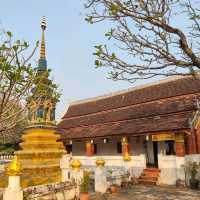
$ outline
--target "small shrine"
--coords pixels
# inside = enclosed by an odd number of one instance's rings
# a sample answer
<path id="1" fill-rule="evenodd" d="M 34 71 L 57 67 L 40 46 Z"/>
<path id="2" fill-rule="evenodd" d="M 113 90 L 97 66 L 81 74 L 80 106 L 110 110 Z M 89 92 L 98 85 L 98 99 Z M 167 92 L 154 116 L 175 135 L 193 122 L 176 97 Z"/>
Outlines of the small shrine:
<path id="1" fill-rule="evenodd" d="M 57 96 L 54 93 L 53 83 L 49 78 L 49 71 L 47 68 L 47 64 L 45 52 L 45 35 L 46 23 L 44 17 L 41 24 L 42 33 L 42 37 L 40 53 L 40 57 L 37 69 L 38 79 L 32 92 L 34 94 L 37 94 L 32 96 L 28 99 L 29 105 L 29 126 L 25 129 L 24 134 L 22 137 L 22 143 L 20 143 L 22 150 L 15 152 L 15 157 L 16 155 L 21 164 L 21 170 L 22 174 L 21 177 L 22 187 L 51 183 L 57 182 L 61 181 L 61 177 L 60 160 L 64 153 L 65 155 L 65 149 L 62 142 L 58 142 L 59 136 L 56 132 L 55 113 L 55 107 L 58 100 Z"/>

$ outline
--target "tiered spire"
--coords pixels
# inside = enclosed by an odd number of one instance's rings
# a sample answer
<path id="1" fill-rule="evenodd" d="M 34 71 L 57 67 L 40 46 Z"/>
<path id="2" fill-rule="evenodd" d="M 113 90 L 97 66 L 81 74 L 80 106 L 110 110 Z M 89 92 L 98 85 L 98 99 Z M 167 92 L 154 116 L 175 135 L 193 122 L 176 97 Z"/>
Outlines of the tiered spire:
<path id="1" fill-rule="evenodd" d="M 42 36 L 40 51 L 40 58 L 38 64 L 38 71 L 45 71 L 47 68 L 46 54 L 45 49 L 45 36 L 46 22 L 45 17 L 43 17 L 41 22 Z"/>
<path id="2" fill-rule="evenodd" d="M 30 110 L 29 114 L 29 118 L 31 125 L 34 124 L 43 124 L 54 125 L 55 123 L 55 108 L 57 101 L 57 100 L 54 96 L 56 93 L 55 88 L 56 88 L 53 83 L 49 78 L 49 73 L 50 73 L 47 69 L 47 65 L 45 49 L 45 36 L 46 22 L 44 16 L 41 21 L 42 37 L 40 49 L 40 57 L 38 63 L 37 71 L 38 77 L 38 81 L 35 86 L 34 91 L 36 91 L 36 95 L 35 93 L 33 97 L 30 97 L 29 101 L 31 102 L 29 110 Z"/>

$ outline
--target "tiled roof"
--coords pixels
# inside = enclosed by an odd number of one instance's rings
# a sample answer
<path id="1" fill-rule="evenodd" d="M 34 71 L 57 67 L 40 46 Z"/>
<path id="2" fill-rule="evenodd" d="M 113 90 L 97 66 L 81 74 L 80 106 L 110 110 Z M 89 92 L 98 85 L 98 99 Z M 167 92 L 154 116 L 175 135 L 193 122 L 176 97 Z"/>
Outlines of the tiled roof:
<path id="1" fill-rule="evenodd" d="M 180 77 L 178 78 L 168 79 L 163 81 L 140 87 L 135 88 L 120 92 L 108 95 L 85 100 L 73 103 L 69 106 L 68 110 L 59 124 L 58 127 L 63 132 L 63 138 L 71 138 L 92 137 L 121 134 L 139 134 L 147 132 L 174 130 L 189 128 L 188 120 L 194 110 L 196 109 L 194 100 L 200 97 L 200 80 L 192 77 Z"/>

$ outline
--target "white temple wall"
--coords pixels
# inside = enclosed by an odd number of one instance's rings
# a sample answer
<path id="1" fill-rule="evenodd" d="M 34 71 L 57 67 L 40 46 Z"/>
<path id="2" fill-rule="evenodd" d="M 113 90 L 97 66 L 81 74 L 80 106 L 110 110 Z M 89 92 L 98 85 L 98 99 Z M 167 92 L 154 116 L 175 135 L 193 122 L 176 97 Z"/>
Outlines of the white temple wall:
<path id="1" fill-rule="evenodd" d="M 98 139 L 93 141 L 97 146 L 97 154 L 91 157 L 86 156 L 86 154 L 85 141 L 77 141 L 73 142 L 73 150 L 72 154 L 75 159 L 79 159 L 81 162 L 83 166 L 88 166 L 95 167 L 96 165 L 95 163 L 97 159 L 98 158 L 102 157 L 106 162 L 106 166 L 109 167 L 125 167 L 125 164 L 122 157 L 121 153 L 117 153 L 117 142 L 121 142 L 121 137 L 114 137 L 116 138 L 109 139 L 108 143 L 104 143 L 102 139 Z M 135 177 L 139 177 L 142 172 L 145 167 L 146 169 L 146 160 L 142 143 L 143 143 L 143 138 L 141 137 L 135 138 L 137 137 L 132 137 L 129 142 L 130 146 L 131 154 L 131 161 L 127 163 L 131 173 L 131 175 Z"/>
<path id="2" fill-rule="evenodd" d="M 130 143 L 131 151 L 131 160 L 128 164 L 128 165 L 130 169 L 131 175 L 138 178 L 142 172 L 146 167 L 146 158 L 144 153 L 143 142 L 144 138 L 140 137 L 131 137 L 129 143 Z"/>
<path id="3" fill-rule="evenodd" d="M 126 167 L 121 154 L 117 152 L 117 142 L 120 142 L 121 138 L 115 138 L 109 139 L 109 143 L 103 143 L 103 139 L 98 139 L 94 140 L 94 144 L 97 144 L 97 154 L 91 157 L 87 157 L 85 151 L 86 151 L 85 146 L 85 141 L 73 142 L 73 156 L 81 161 L 83 165 L 95 167 L 96 166 L 95 161 L 96 163 L 97 158 L 102 157 L 106 162 L 106 167 Z M 159 180 L 159 184 L 175 185 L 178 178 L 179 179 L 184 180 L 185 176 L 183 165 L 185 162 L 185 157 L 178 157 L 175 155 L 166 155 L 165 142 L 158 142 L 158 167 L 161 171 Z M 140 137 L 130 137 L 129 141 L 131 152 L 131 161 L 127 162 L 126 166 L 130 169 L 131 175 L 135 177 L 139 177 L 142 172 L 146 167 L 146 156 L 144 150 L 143 144 L 144 138 Z M 151 141 L 148 141 L 147 148 L 150 153 L 150 159 L 153 163 L 154 156 L 153 155 L 153 145 Z M 200 156 L 186 156 L 186 160 L 193 160 L 200 161 Z"/>
<path id="4" fill-rule="evenodd" d="M 161 171 L 159 181 L 160 184 L 162 184 L 175 185 L 176 183 L 177 178 L 176 169 L 176 156 L 172 155 L 168 156 L 160 154 L 158 156 L 158 166 Z"/>
<path id="5" fill-rule="evenodd" d="M 176 183 L 177 178 L 176 169 L 176 156 L 174 155 L 166 155 L 165 147 L 164 142 L 160 141 L 162 142 L 158 142 L 158 168 L 161 170 L 159 180 L 159 184 L 175 185 Z"/>

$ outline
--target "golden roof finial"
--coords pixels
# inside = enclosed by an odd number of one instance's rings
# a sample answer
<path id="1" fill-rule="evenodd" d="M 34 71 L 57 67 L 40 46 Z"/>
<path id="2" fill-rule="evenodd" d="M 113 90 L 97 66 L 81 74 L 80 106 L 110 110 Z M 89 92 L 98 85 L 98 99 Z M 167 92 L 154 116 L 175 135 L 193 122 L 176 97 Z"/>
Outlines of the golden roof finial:
<path id="1" fill-rule="evenodd" d="M 40 59 L 46 59 L 45 46 L 45 36 L 44 32 L 46 28 L 46 21 L 44 15 L 41 22 L 42 34 L 41 48 L 40 51 Z"/>
<path id="2" fill-rule="evenodd" d="M 14 176 L 22 174 L 21 173 L 21 165 L 19 161 L 17 156 L 15 155 L 8 167 L 7 170 L 7 174 L 10 176 Z"/>

